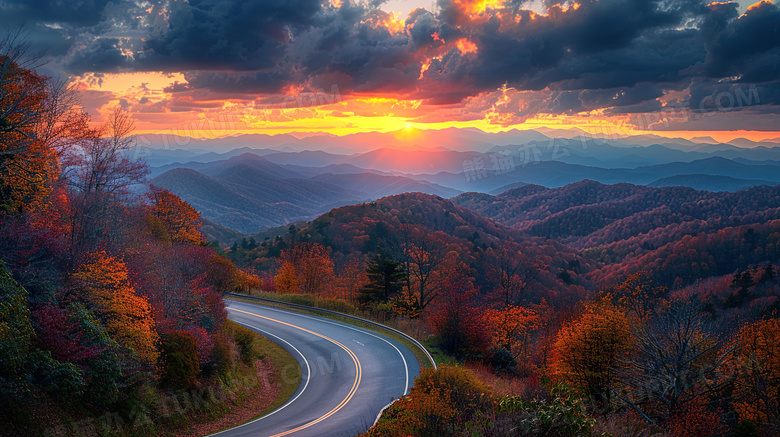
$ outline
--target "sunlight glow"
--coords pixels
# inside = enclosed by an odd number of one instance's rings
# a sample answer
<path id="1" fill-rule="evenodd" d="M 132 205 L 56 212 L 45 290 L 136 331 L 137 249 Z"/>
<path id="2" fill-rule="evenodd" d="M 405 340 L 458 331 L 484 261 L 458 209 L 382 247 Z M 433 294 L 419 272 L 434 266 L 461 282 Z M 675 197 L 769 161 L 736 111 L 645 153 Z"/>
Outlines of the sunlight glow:
<path id="1" fill-rule="evenodd" d="M 774 5 L 775 3 L 771 0 L 762 0 L 758 2 L 751 5 L 747 8 L 747 11 L 749 11 L 760 8 L 763 4 Z"/>
<path id="2" fill-rule="evenodd" d="M 456 46 L 463 55 L 475 53 L 478 51 L 478 46 L 473 42 L 466 38 L 462 38 L 456 42 Z"/>
<path id="3" fill-rule="evenodd" d="M 173 93 L 169 87 L 188 83 L 182 73 L 123 73 L 119 74 L 87 74 L 73 78 L 70 84 L 83 93 L 85 109 L 96 116 L 94 122 L 102 122 L 101 116 L 120 104 L 126 106 L 133 116 L 139 133 L 169 132 L 201 138 L 210 138 L 247 133 L 264 133 L 268 134 L 325 132 L 340 135 L 371 131 L 386 132 L 404 131 L 404 141 L 414 144 L 414 133 L 420 129 L 477 128 L 486 132 L 498 132 L 510 129 L 530 129 L 546 127 L 564 129 L 577 127 L 595 136 L 616 138 L 646 133 L 667 137 L 691 138 L 697 136 L 710 136 L 722 142 L 741 137 L 756 141 L 780 137 L 780 132 L 748 131 L 672 131 L 641 130 L 630 124 L 626 116 L 607 116 L 602 110 L 569 115 L 541 114 L 523 119 L 516 115 L 527 103 L 509 98 L 512 88 L 502 88 L 486 111 L 465 116 L 457 108 L 446 106 L 426 106 L 423 100 L 398 98 L 387 95 L 355 95 L 317 100 L 314 106 L 296 107 L 297 99 L 308 105 L 310 98 L 295 99 L 291 104 L 284 104 L 286 98 L 307 96 L 304 86 L 287 87 L 278 98 L 276 104 L 256 104 L 241 97 L 197 99 L 188 93 Z M 478 52 L 478 45 L 463 37 L 453 45 L 464 54 Z M 422 63 L 420 74 L 421 81 L 435 58 Z M 511 111 L 510 105 L 521 105 Z"/>

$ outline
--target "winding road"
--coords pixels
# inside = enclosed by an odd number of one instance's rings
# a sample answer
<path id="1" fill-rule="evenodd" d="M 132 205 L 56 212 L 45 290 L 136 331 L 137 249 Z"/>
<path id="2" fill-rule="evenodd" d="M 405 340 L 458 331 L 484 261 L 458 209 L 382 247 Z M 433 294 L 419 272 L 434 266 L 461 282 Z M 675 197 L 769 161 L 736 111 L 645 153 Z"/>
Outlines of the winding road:
<path id="1" fill-rule="evenodd" d="M 302 383 L 289 401 L 273 412 L 259 419 L 213 435 L 221 437 L 258 436 L 353 436 L 364 432 L 373 424 L 381 410 L 391 402 L 407 393 L 420 369 L 416 356 L 399 342 L 374 332 L 343 323 L 290 311 L 231 301 L 226 301 L 229 319 L 258 332 L 279 344 L 296 358 L 303 371 Z M 282 369 L 282 377 L 293 375 L 297 369 Z"/>

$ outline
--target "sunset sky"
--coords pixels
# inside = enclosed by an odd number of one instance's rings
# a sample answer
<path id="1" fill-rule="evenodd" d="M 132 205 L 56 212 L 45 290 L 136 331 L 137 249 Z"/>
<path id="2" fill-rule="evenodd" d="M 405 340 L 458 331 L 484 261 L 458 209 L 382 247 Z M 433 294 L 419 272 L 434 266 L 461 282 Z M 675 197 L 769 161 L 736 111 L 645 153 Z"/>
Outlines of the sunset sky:
<path id="1" fill-rule="evenodd" d="M 690 137 L 708 134 L 722 141 L 741 136 L 756 140 L 780 137 L 780 8 L 769 0 L 756 4 L 683 0 L 610 0 L 573 2 L 506 0 L 371 1 L 327 0 L 196 0 L 132 1 L 0 0 L 0 25 L 7 30 L 21 24 L 34 50 L 46 49 L 49 63 L 41 69 L 48 75 L 68 78 L 82 92 L 84 109 L 96 116 L 120 105 L 131 112 L 139 132 L 169 132 L 204 137 L 244 133 L 325 132 L 339 135 L 372 130 L 389 131 L 407 128 L 475 127 L 486 131 L 576 126 L 594 133 L 631 134 L 650 132 L 660 135 Z"/>

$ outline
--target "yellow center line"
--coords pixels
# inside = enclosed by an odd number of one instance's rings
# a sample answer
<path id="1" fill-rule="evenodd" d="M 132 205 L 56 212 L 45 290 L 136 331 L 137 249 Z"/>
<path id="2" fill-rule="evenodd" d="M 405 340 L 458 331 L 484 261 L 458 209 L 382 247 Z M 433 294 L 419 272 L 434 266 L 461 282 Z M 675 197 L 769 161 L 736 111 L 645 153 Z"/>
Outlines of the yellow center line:
<path id="1" fill-rule="evenodd" d="M 324 420 L 333 415 L 344 407 L 352 398 L 358 389 L 362 376 L 362 367 L 356 355 L 349 348 L 337 341 L 321 334 L 312 331 L 295 325 L 271 318 L 250 312 L 245 311 L 232 308 L 226 308 L 229 310 L 238 312 L 253 316 L 284 325 L 301 330 L 331 342 L 345 350 L 350 356 L 355 364 L 355 380 L 351 389 L 347 396 L 335 407 L 327 413 L 320 417 L 310 422 L 288 431 L 270 437 L 279 437 L 288 435 L 312 426 Z"/>

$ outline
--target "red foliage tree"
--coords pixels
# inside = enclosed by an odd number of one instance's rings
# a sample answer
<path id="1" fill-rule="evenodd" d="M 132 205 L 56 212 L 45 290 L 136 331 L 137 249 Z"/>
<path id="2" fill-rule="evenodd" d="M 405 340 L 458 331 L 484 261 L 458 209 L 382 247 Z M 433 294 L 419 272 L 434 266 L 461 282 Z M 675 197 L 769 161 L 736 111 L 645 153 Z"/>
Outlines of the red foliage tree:
<path id="1" fill-rule="evenodd" d="M 478 290 L 473 283 L 473 279 L 468 274 L 468 269 L 464 264 L 460 264 L 446 278 L 441 288 L 441 297 L 436 302 L 428 318 L 432 331 L 439 336 L 440 342 L 445 350 L 456 355 L 477 355 L 484 354 L 490 346 L 490 335 L 483 313 L 476 303 L 477 301 Z"/>

